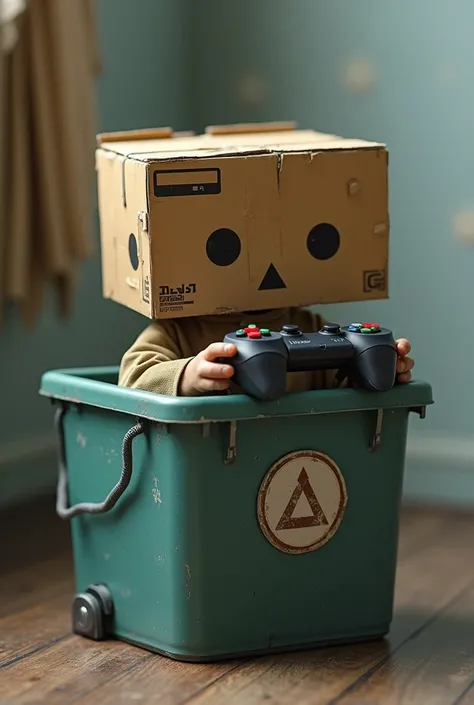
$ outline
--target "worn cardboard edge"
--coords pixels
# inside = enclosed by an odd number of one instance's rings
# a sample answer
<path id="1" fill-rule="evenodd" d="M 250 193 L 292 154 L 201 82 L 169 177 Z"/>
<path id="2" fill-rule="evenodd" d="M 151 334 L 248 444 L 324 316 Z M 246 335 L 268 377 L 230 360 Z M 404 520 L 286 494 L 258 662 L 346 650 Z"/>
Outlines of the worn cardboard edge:
<path id="1" fill-rule="evenodd" d="M 343 144 L 321 149 L 320 147 L 299 149 L 281 149 L 261 148 L 237 149 L 210 150 L 208 146 L 196 149 L 195 153 L 191 154 L 180 155 L 175 152 L 169 154 L 162 151 L 154 153 L 148 151 L 144 153 L 136 151 L 125 154 L 102 145 L 95 152 L 102 151 L 121 159 L 144 163 L 163 162 L 177 162 L 197 159 L 218 159 L 223 158 L 227 159 L 252 156 L 274 155 L 278 157 L 283 157 L 289 155 L 311 155 L 324 154 L 329 152 L 382 151 L 388 153 L 387 146 L 380 143 L 367 143 L 362 146 L 356 145 L 352 147 Z"/>
<path id="2" fill-rule="evenodd" d="M 318 301 L 309 301 L 305 300 L 301 303 L 295 304 L 294 308 L 300 308 L 311 309 L 315 307 L 338 304 L 365 303 L 369 301 L 385 301 L 390 299 L 388 275 L 387 269 L 387 284 L 385 293 L 378 292 L 377 294 L 362 298 L 350 298 L 344 297 L 327 301 L 322 300 Z M 190 318 L 199 318 L 209 316 L 225 316 L 229 314 L 236 314 L 243 313 L 242 309 L 238 307 L 234 309 L 224 311 L 214 310 L 205 310 L 199 313 L 191 313 L 186 315 Z M 150 302 L 149 312 L 143 315 L 148 319 L 152 321 L 168 320 L 176 318 L 175 312 L 163 313 L 162 311 L 157 314 L 152 302 Z M 113 298 L 113 296 L 104 294 L 105 299 L 113 301 L 119 305 L 130 310 L 129 306 Z M 282 307 L 276 307 L 276 309 L 283 308 L 288 308 L 287 305 Z M 150 273 L 152 270 L 152 266 L 150 261 Z"/>
<path id="3" fill-rule="evenodd" d="M 153 282 L 153 259 L 151 255 L 150 221 L 148 224 L 147 240 L 148 254 L 148 262 L 150 282 Z M 147 165 L 145 169 L 146 204 L 148 215 L 151 211 L 150 188 L 150 171 Z M 150 300 L 148 303 L 148 313 L 147 315 L 150 320 L 156 320 L 155 305 L 155 301 L 153 296 L 150 296 Z"/>
<path id="4" fill-rule="evenodd" d="M 246 123 L 231 125 L 209 126 L 204 133 L 197 135 L 191 132 L 173 132 L 172 128 L 166 127 L 123 131 L 110 133 L 102 133 L 97 136 L 97 147 L 127 158 L 145 162 L 162 160 L 199 158 L 228 157 L 236 155 L 280 153 L 289 153 L 346 150 L 387 149 L 385 143 L 344 137 L 338 135 L 309 130 L 296 129 L 297 122 L 273 122 L 271 123 Z"/>

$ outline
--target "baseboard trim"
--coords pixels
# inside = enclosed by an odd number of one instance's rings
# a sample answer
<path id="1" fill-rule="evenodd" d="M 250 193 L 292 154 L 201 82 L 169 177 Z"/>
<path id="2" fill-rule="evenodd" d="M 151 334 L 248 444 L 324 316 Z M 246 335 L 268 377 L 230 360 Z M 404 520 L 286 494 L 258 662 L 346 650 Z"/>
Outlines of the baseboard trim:
<path id="1" fill-rule="evenodd" d="M 468 508 L 474 508 L 474 439 L 464 436 L 458 437 L 445 435 L 434 432 L 417 432 L 409 435 L 407 448 L 404 483 L 404 500 L 409 503 L 438 504 Z M 1 445 L 0 451 L 0 509 L 45 494 L 54 492 L 57 476 L 57 440 L 54 434 L 43 433 L 32 437 L 27 441 L 16 441 Z"/>
<path id="2" fill-rule="evenodd" d="M 436 504 L 464 508 L 474 508 L 474 440 L 467 436 L 449 435 L 430 431 L 410 434 L 407 446 L 404 485 L 404 501 L 428 504 Z"/>
<path id="3" fill-rule="evenodd" d="M 26 440 L 17 440 L 3 444 L 0 448 L 0 509 L 13 506 L 37 497 L 54 492 L 57 475 L 57 439 L 53 433 L 42 433 L 33 436 Z"/>

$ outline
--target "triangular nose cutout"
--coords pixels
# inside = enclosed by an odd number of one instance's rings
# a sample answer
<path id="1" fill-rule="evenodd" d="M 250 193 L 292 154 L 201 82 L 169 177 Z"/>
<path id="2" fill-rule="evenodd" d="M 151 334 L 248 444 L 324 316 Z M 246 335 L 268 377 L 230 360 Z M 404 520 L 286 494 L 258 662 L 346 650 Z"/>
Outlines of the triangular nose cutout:
<path id="1" fill-rule="evenodd" d="M 286 286 L 280 275 L 273 264 L 270 265 L 258 289 L 259 290 L 264 290 L 285 289 Z"/>

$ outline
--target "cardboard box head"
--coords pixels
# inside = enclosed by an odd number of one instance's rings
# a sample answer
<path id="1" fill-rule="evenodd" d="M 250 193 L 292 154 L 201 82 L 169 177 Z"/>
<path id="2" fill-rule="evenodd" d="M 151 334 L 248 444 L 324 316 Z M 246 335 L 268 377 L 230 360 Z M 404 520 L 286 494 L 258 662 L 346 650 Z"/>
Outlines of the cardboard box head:
<path id="1" fill-rule="evenodd" d="M 203 135 L 173 134 L 171 130 L 132 132 L 98 136 L 97 160 L 103 283 L 103 295 L 151 318 L 171 318 L 302 305 L 388 298 L 387 272 L 389 239 L 388 189 L 387 185 L 388 155 L 385 145 L 304 130 L 287 129 L 285 125 L 214 129 Z"/>

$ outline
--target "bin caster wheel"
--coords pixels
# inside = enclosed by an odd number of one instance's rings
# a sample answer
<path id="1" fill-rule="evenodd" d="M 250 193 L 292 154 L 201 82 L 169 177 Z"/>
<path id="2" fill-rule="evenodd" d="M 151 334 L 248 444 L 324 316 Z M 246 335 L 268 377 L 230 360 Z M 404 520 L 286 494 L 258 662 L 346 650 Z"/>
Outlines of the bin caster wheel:
<path id="1" fill-rule="evenodd" d="M 111 596 L 107 588 L 103 585 L 98 584 L 89 586 L 86 591 L 75 595 L 72 607 L 72 620 L 74 633 L 96 640 L 101 640 L 105 638 L 110 628 L 110 623 L 113 612 L 113 604 Z"/>

